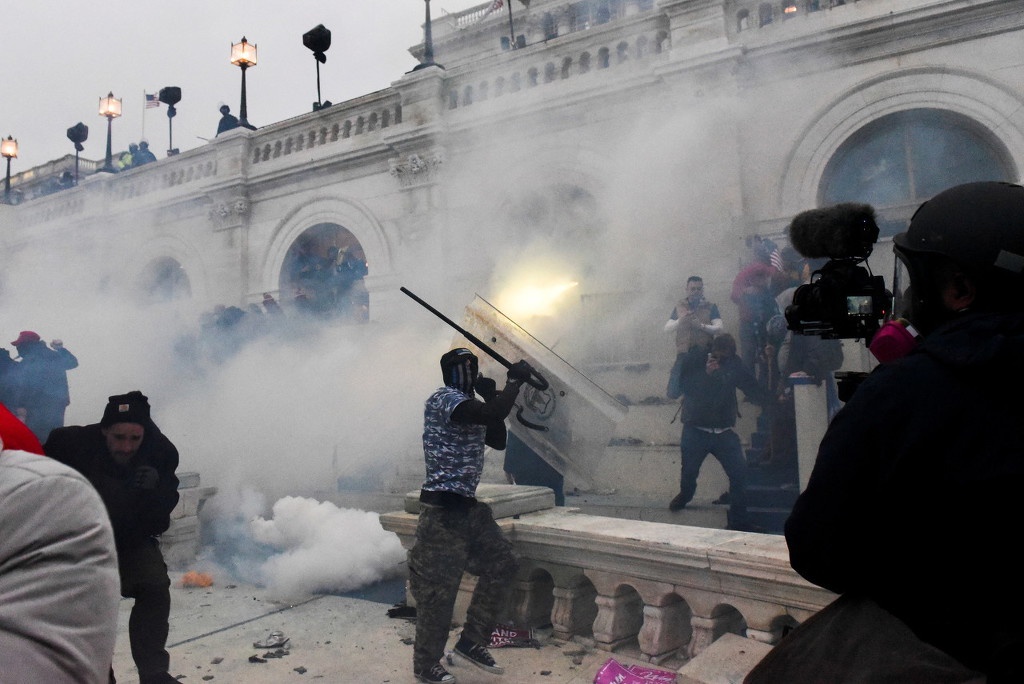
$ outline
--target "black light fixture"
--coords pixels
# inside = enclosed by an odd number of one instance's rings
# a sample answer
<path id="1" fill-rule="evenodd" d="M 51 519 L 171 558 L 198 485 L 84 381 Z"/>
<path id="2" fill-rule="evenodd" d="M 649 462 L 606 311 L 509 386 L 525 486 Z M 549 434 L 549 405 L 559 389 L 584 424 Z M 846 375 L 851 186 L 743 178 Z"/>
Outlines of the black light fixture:
<path id="1" fill-rule="evenodd" d="M 122 99 L 114 98 L 111 91 L 108 96 L 99 98 L 99 114 L 107 118 L 108 124 L 105 161 L 104 166 L 99 170 L 104 172 L 113 173 L 117 172 L 113 165 L 112 154 L 112 120 L 121 116 L 122 112 Z"/>
<path id="2" fill-rule="evenodd" d="M 10 204 L 10 192 L 11 162 L 12 158 L 17 158 L 18 154 L 18 144 L 16 139 L 9 135 L 8 138 L 0 140 L 0 155 L 6 159 L 6 173 L 4 191 L 4 202 Z"/>
<path id="3" fill-rule="evenodd" d="M 167 151 L 167 156 L 172 156 L 178 154 L 179 150 L 173 147 L 173 133 L 172 120 L 176 113 L 175 105 L 181 100 L 181 89 L 178 87 L 166 87 L 159 90 L 159 101 L 169 106 L 167 112 L 169 131 L 169 147 Z"/>
<path id="4" fill-rule="evenodd" d="M 70 141 L 74 143 L 75 149 L 75 185 L 79 180 L 79 153 L 84 150 L 83 143 L 87 140 L 89 129 L 84 123 L 80 122 L 75 125 L 67 129 L 67 136 Z"/>
<path id="5" fill-rule="evenodd" d="M 231 63 L 241 68 L 241 97 L 239 117 L 239 126 L 255 131 L 255 127 L 250 124 L 247 119 L 246 86 L 246 69 L 257 65 L 257 45 L 248 43 L 244 35 L 239 43 L 232 44 L 231 51 Z"/>
<path id="6" fill-rule="evenodd" d="M 319 65 L 326 62 L 326 52 L 329 48 L 331 44 L 331 32 L 321 24 L 302 35 L 303 45 L 312 51 L 316 62 L 317 84 L 317 102 L 313 103 L 313 112 L 331 106 L 330 101 L 325 102 L 321 100 L 320 77 Z"/>

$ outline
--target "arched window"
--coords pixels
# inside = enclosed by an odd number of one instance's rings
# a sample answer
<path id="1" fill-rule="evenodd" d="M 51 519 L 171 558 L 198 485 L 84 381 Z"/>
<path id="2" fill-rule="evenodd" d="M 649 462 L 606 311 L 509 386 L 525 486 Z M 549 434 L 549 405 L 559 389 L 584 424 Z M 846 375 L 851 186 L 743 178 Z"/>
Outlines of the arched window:
<path id="1" fill-rule="evenodd" d="M 557 68 L 553 62 L 549 62 L 545 65 L 544 78 L 544 82 L 549 83 L 555 80 L 557 76 Z"/>
<path id="2" fill-rule="evenodd" d="M 737 13 L 737 31 L 742 32 L 749 29 L 749 10 L 745 8 L 741 10 Z"/>
<path id="3" fill-rule="evenodd" d="M 763 3 L 758 7 L 759 19 L 758 26 L 763 27 L 772 23 L 773 19 L 773 8 L 771 4 Z"/>
<path id="4" fill-rule="evenodd" d="M 829 205 L 841 202 L 869 203 L 877 210 L 882 235 L 891 235 L 903 230 L 912 213 L 922 202 L 949 187 L 963 183 L 982 180 L 1014 181 L 1016 174 L 1007 151 L 989 132 L 967 117 L 947 111 L 934 109 L 914 109 L 885 116 L 861 128 L 842 144 L 827 165 L 819 187 L 819 204 Z"/>
<path id="5" fill-rule="evenodd" d="M 470 84 L 464 87 L 463 94 L 463 106 L 470 106 L 473 102 L 473 88 Z"/>
<path id="6" fill-rule="evenodd" d="M 527 83 L 528 87 L 535 87 L 538 83 L 538 70 L 535 66 L 528 69 L 527 76 Z"/>
<path id="7" fill-rule="evenodd" d="M 542 31 L 544 36 L 544 40 L 550 40 L 555 38 L 558 36 L 557 29 L 557 24 L 551 13 L 545 13 L 542 19 Z"/>
<path id="8" fill-rule="evenodd" d="M 573 62 L 571 57 L 567 57 L 562 60 L 561 75 L 561 79 L 566 79 L 570 77 Z"/>
<path id="9" fill-rule="evenodd" d="M 616 47 L 616 53 L 617 63 L 621 64 L 627 61 L 629 54 L 629 47 L 627 42 L 624 41 L 619 43 Z"/>
<path id="10" fill-rule="evenodd" d="M 148 264 L 140 276 L 138 286 L 143 300 L 149 302 L 165 302 L 180 299 L 188 299 L 191 295 L 190 283 L 187 275 L 179 262 L 171 257 L 163 257 L 154 260 Z"/>
<path id="11" fill-rule="evenodd" d="M 668 31 L 659 31 L 656 37 L 655 50 L 655 54 L 660 54 L 669 47 L 670 37 Z"/>
<path id="12" fill-rule="evenodd" d="M 636 55 L 637 59 L 641 59 L 647 56 L 649 48 L 648 45 L 649 42 L 647 36 L 639 36 L 636 42 Z"/>
<path id="13" fill-rule="evenodd" d="M 598 69 L 604 69 L 608 67 L 610 62 L 609 54 L 610 50 L 606 47 L 603 47 L 598 50 Z"/>
<path id="14" fill-rule="evenodd" d="M 361 322 L 368 320 L 369 300 L 364 281 L 368 268 L 364 251 L 358 240 L 348 229 L 333 223 L 320 223 L 305 230 L 288 249 L 279 279 L 282 306 L 291 308 L 297 315 L 307 315 L 317 318 Z"/>

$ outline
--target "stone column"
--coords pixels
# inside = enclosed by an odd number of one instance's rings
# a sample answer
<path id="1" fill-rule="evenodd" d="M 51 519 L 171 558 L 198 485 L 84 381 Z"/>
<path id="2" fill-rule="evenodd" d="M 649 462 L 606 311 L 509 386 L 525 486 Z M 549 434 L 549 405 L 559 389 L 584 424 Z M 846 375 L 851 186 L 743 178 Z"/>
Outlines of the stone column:
<path id="1" fill-rule="evenodd" d="M 742 617 L 737 610 L 723 615 L 714 617 L 692 616 L 691 621 L 692 634 L 687 651 L 687 656 L 691 659 L 699 654 L 709 646 L 719 637 L 728 632 L 738 632 L 742 624 Z"/>
<path id="2" fill-rule="evenodd" d="M 641 652 L 653 662 L 658 662 L 671 655 L 686 645 L 690 639 L 692 629 L 687 621 L 688 608 L 682 600 L 663 606 L 644 605 L 643 610 L 643 624 L 638 637 Z"/>
<path id="3" fill-rule="evenodd" d="M 595 599 L 598 609 L 598 613 L 593 626 L 594 638 L 598 649 L 612 652 L 622 645 L 637 637 L 643 620 L 642 601 L 639 595 L 631 590 L 614 596 L 597 595 Z"/>
<path id="4" fill-rule="evenodd" d="M 578 585 L 567 587 L 554 587 L 552 591 L 554 599 L 551 615 L 551 621 L 553 628 L 553 637 L 566 641 L 579 634 L 590 633 L 594 617 L 594 598 L 596 593 L 591 585 Z"/>
<path id="5" fill-rule="evenodd" d="M 797 438 L 798 465 L 800 492 L 805 489 L 815 462 L 819 445 L 828 425 L 828 411 L 825 384 L 817 385 L 812 378 L 789 378 L 793 391 Z"/>

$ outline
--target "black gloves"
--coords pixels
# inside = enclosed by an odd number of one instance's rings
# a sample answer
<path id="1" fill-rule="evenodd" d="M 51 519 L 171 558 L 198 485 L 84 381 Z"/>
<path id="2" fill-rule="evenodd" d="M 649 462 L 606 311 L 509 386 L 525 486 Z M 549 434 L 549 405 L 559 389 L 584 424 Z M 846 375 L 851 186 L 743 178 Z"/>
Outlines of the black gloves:
<path id="1" fill-rule="evenodd" d="M 479 375 L 474 384 L 475 391 L 487 402 L 497 394 L 497 388 L 495 380 Z"/>
<path id="2" fill-rule="evenodd" d="M 524 382 L 530 378 L 532 373 L 532 368 L 525 360 L 521 360 L 511 365 L 508 369 L 507 378 L 511 381 Z"/>
<path id="3" fill-rule="evenodd" d="M 132 481 L 132 485 L 135 489 L 148 490 L 155 489 L 159 480 L 159 474 L 157 470 L 150 466 L 141 466 L 135 470 Z"/>

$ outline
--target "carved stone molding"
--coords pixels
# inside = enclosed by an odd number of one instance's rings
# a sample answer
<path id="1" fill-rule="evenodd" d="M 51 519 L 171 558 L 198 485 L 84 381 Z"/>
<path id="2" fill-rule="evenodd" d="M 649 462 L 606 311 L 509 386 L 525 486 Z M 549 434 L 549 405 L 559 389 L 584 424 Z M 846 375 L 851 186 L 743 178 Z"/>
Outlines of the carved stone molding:
<path id="1" fill-rule="evenodd" d="M 389 159 L 390 174 L 397 179 L 404 186 L 408 186 L 428 182 L 434 180 L 438 169 L 444 162 L 443 152 L 433 152 L 425 155 L 414 153 L 403 159 Z"/>

